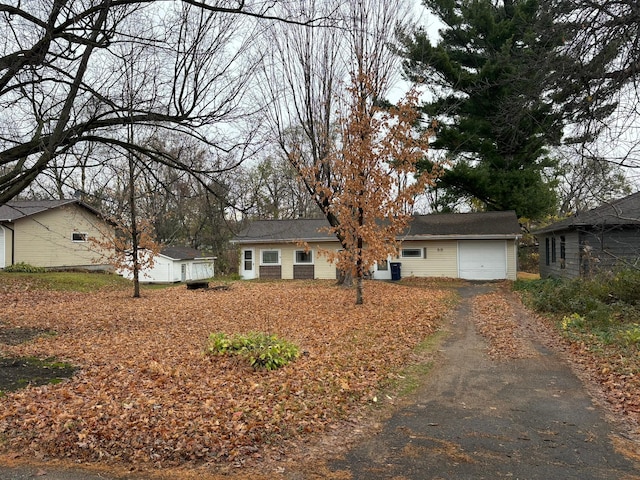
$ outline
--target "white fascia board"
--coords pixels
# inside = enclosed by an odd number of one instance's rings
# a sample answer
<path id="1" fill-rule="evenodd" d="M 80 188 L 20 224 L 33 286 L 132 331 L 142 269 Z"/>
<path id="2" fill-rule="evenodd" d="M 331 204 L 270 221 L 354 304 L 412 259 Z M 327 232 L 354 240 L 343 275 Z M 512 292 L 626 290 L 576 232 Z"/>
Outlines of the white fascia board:
<path id="1" fill-rule="evenodd" d="M 239 244 L 288 244 L 301 242 L 312 243 L 338 242 L 338 238 L 328 238 L 324 237 L 322 238 L 294 239 L 258 239 L 236 240 L 231 240 L 230 243 Z"/>
<path id="2" fill-rule="evenodd" d="M 402 237 L 398 240 L 405 241 L 414 241 L 437 240 L 516 240 L 521 238 L 521 235 L 505 234 L 493 234 L 491 235 L 419 235 Z"/>

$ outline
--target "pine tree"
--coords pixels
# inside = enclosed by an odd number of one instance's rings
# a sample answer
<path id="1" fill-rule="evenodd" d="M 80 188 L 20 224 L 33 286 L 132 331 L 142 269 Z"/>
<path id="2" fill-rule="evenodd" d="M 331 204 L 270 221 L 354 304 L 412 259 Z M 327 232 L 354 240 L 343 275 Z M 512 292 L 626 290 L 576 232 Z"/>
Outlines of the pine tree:
<path id="1" fill-rule="evenodd" d="M 438 123 L 433 149 L 444 153 L 450 165 L 437 182 L 437 208 L 448 209 L 462 199 L 485 210 L 501 210 L 514 209 L 519 216 L 537 218 L 552 212 L 557 204 L 552 181 L 544 173 L 555 165 L 546 148 L 561 143 L 563 128 L 562 113 L 553 105 L 551 79 L 561 57 L 555 48 L 562 43 L 562 34 L 552 26 L 552 18 L 537 0 L 424 0 L 425 5 L 433 11 L 446 26 L 440 31 L 441 39 L 433 45 L 425 31 L 419 30 L 403 40 L 406 50 L 405 73 L 413 80 L 433 86 L 434 99 L 424 105 L 424 112 Z M 428 171 L 432 164 L 425 162 L 420 167 Z"/>

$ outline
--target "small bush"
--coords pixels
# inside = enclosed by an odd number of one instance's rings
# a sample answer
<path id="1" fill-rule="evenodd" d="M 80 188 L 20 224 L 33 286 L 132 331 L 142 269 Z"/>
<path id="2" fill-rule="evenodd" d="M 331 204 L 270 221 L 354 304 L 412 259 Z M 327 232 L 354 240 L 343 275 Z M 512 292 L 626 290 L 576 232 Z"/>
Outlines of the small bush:
<path id="1" fill-rule="evenodd" d="M 640 271 L 634 270 L 620 270 L 613 275 L 609 283 L 610 293 L 610 297 L 617 301 L 633 305 L 638 305 L 640 302 Z"/>
<path id="2" fill-rule="evenodd" d="M 38 267 L 22 262 L 11 265 L 4 268 L 3 272 L 14 273 L 44 273 L 46 270 L 42 267 Z"/>
<path id="3" fill-rule="evenodd" d="M 248 363 L 255 369 L 275 370 L 288 364 L 299 356 L 299 349 L 295 344 L 278 338 L 274 335 L 256 332 L 251 332 L 245 335 L 236 335 L 229 337 L 223 333 L 214 333 L 210 334 L 205 352 L 210 355 L 223 355 L 232 354 L 239 355 L 247 359 Z"/>
<path id="4" fill-rule="evenodd" d="M 628 345 L 640 345 L 640 325 L 636 324 L 633 324 L 628 326 L 624 329 L 618 332 L 618 338 Z"/>
<path id="5" fill-rule="evenodd" d="M 585 318 L 576 313 L 569 316 L 564 316 L 561 323 L 561 328 L 565 331 L 573 329 L 582 329 L 585 325 Z"/>
<path id="6" fill-rule="evenodd" d="M 207 348 L 206 349 L 206 353 L 212 355 L 223 355 L 228 354 L 231 346 L 231 340 L 223 333 L 213 333 L 209 335 Z"/>

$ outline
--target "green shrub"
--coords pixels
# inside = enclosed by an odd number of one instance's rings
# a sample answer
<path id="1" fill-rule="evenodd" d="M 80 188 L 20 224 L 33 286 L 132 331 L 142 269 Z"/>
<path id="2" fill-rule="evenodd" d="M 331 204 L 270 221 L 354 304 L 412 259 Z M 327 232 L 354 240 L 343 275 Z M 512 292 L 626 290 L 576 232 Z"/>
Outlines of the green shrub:
<path id="1" fill-rule="evenodd" d="M 14 273 L 44 273 L 46 270 L 42 267 L 38 267 L 22 262 L 5 267 L 3 272 Z"/>
<path id="2" fill-rule="evenodd" d="M 231 341 L 226 334 L 222 333 L 210 333 L 208 340 L 208 344 L 206 350 L 206 354 L 217 355 L 223 355 L 229 353 L 231 345 Z"/>
<path id="3" fill-rule="evenodd" d="M 214 333 L 210 334 L 205 352 L 210 355 L 222 355 L 233 354 L 243 356 L 254 369 L 274 370 L 286 365 L 299 356 L 299 348 L 294 344 L 285 340 L 279 339 L 274 335 L 256 332 L 251 332 L 245 335 L 236 335 L 229 337 L 223 333 Z"/>
<path id="4" fill-rule="evenodd" d="M 585 318 L 575 312 L 574 314 L 568 316 L 564 316 L 561 323 L 561 328 L 565 331 L 575 329 L 582 329 L 585 325 Z"/>
<path id="5" fill-rule="evenodd" d="M 624 329 L 618 332 L 617 337 L 625 343 L 629 345 L 640 345 L 640 325 L 636 324 L 633 324 L 628 326 Z"/>
<path id="6" fill-rule="evenodd" d="M 613 275 L 609 283 L 610 293 L 611 298 L 624 303 L 634 305 L 638 305 L 640 300 L 640 271 L 634 270 L 620 270 Z"/>

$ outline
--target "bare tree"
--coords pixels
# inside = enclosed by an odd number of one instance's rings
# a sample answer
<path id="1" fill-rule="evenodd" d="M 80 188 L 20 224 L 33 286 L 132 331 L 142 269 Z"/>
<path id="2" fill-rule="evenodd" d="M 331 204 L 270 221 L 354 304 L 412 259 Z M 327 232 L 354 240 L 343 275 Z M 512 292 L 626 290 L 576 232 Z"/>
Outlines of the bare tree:
<path id="1" fill-rule="evenodd" d="M 194 137 L 218 152 L 240 151 L 239 157 L 246 153 L 251 129 L 241 123 L 249 109 L 243 101 L 252 71 L 260 59 L 252 45 L 259 33 L 259 19 L 299 22 L 297 15 L 282 10 L 277 3 L 243 0 L 211 3 L 202 1 L 160 2 L 125 0 L 77 1 L 48 0 L 41 2 L 22 2 L 0 5 L 0 105 L 3 115 L 0 125 L 0 203 L 5 202 L 25 189 L 40 175 L 54 167 L 54 158 L 64 155 L 77 155 L 91 142 L 126 148 L 152 161 L 189 172 L 204 180 L 212 172 L 207 167 L 199 169 L 151 148 L 150 144 L 128 144 L 122 132 L 129 123 L 142 130 L 167 130 Z M 137 74 L 145 73 L 148 83 L 138 93 L 132 114 L 119 96 L 124 80 L 118 55 L 122 44 L 135 45 L 144 50 L 147 59 L 138 65 Z M 226 128 L 231 121 L 235 129 Z"/>
<path id="2" fill-rule="evenodd" d="M 271 60 L 265 68 L 265 80 L 262 93 L 272 100 L 268 116 L 276 139 L 284 154 L 300 174 L 311 197 L 327 220 L 346 251 L 352 245 L 340 225 L 348 219 L 341 219 L 333 204 L 339 196 L 343 171 L 334 170 L 337 152 L 346 144 L 344 115 L 376 114 L 378 105 L 385 104 L 385 99 L 399 66 L 399 61 L 392 47 L 399 29 L 408 24 L 410 10 L 408 2 L 385 0 L 361 0 L 349 2 L 307 0 L 302 3 L 307 17 L 326 16 L 327 11 L 335 12 L 338 7 L 338 20 L 333 27 L 319 30 L 295 26 L 273 25 L 271 39 Z M 354 124 L 364 125 L 375 119 L 352 118 Z M 367 105 L 353 105 L 352 100 L 361 98 Z M 343 111 L 342 121 L 337 114 L 341 99 Z"/>
<path id="3" fill-rule="evenodd" d="M 597 158 L 623 167 L 640 168 L 640 144 L 637 140 L 640 100 L 638 85 L 640 78 L 640 13 L 637 0 L 559 0 L 550 2 L 554 8 L 556 28 L 561 29 L 566 42 L 562 50 L 575 60 L 575 64 L 560 66 L 555 71 L 558 78 L 558 93 L 555 98 L 575 123 L 569 142 L 580 143 L 588 152 L 588 157 Z"/>
<path id="4" fill-rule="evenodd" d="M 631 193 L 631 185 L 625 174 L 624 169 L 615 163 L 604 158 L 595 156 L 585 145 L 568 145 L 557 151 L 564 154 L 559 168 L 555 170 L 560 203 L 558 210 L 560 217 L 589 210 L 627 195 Z"/>

